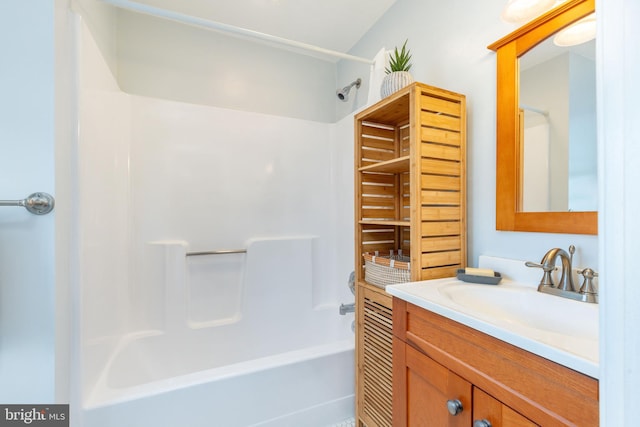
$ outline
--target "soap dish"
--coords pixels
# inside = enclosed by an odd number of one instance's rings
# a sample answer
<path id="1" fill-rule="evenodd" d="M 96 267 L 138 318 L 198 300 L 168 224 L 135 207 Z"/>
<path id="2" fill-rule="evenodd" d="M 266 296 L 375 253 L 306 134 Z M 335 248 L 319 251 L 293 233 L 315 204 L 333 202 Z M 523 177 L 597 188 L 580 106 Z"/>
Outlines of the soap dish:
<path id="1" fill-rule="evenodd" d="M 480 284 L 497 285 L 501 280 L 501 276 L 499 272 L 494 272 L 494 277 L 487 276 L 466 274 L 464 269 L 458 269 L 456 276 L 459 280 L 466 282 Z"/>

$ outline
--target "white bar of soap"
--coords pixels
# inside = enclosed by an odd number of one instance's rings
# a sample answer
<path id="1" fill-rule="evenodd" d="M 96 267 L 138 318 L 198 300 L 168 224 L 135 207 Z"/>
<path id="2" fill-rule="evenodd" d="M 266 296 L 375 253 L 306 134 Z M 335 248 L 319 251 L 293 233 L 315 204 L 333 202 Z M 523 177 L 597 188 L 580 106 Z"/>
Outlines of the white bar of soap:
<path id="1" fill-rule="evenodd" d="M 465 274 L 469 275 L 482 276 L 494 277 L 495 276 L 495 272 L 494 271 L 490 269 L 486 269 L 476 268 L 466 267 L 465 270 Z"/>

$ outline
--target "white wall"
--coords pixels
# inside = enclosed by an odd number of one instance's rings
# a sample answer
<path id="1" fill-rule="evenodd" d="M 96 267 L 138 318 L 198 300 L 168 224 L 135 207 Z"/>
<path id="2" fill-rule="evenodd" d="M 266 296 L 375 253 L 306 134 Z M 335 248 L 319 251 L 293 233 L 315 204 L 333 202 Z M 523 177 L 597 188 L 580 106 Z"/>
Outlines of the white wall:
<path id="1" fill-rule="evenodd" d="M 86 25 L 79 23 L 78 28 L 78 142 L 72 153 L 74 166 L 77 170 L 75 186 L 76 207 L 74 211 L 78 236 L 77 246 L 73 248 L 72 258 L 77 264 L 78 285 L 74 290 L 78 313 L 75 319 L 81 326 L 77 330 L 79 347 L 75 352 L 82 355 L 77 365 L 82 367 L 81 387 L 84 391 L 93 384 L 118 341 L 127 329 L 129 322 L 128 290 L 130 273 L 131 219 L 129 160 L 129 145 L 131 134 L 131 110 L 129 96 L 121 92 L 105 60 Z"/>
<path id="2" fill-rule="evenodd" d="M 55 343 L 56 321 L 55 309 L 54 224 L 56 212 L 45 216 L 34 216 L 22 208 L 0 207 L 0 403 L 46 403 L 55 401 Z M 54 194 L 54 85 L 54 2 L 47 0 L 5 0 L 0 8 L 0 56 L 4 59 L 0 71 L 0 199 L 21 199 L 38 190 Z"/>
<path id="3" fill-rule="evenodd" d="M 457 0 L 444 2 L 432 0 L 398 0 L 349 53 L 372 58 L 383 45 L 388 49 L 401 45 L 406 38 L 413 54 L 412 74 L 417 81 L 459 92 L 467 96 L 468 120 L 468 251 L 470 265 L 477 265 L 478 255 L 485 254 L 537 261 L 552 247 L 567 248 L 571 243 L 577 247 L 575 265 L 598 267 L 597 237 L 558 234 L 499 232 L 495 230 L 496 62 L 495 54 L 486 47 L 516 28 L 500 21 L 500 15 L 506 0 L 467 1 Z M 338 81 L 346 81 L 357 75 L 369 75 L 368 66 L 340 60 L 338 68 Z M 362 96 L 355 108 L 363 106 L 367 99 Z M 366 93 L 369 85 L 366 81 L 359 92 Z"/>
<path id="4" fill-rule="evenodd" d="M 326 122 L 334 122 L 334 107 L 337 100 L 335 93 L 335 63 L 272 47 L 270 45 L 129 12 L 120 11 L 118 26 L 118 80 L 122 89 L 129 93 L 199 104 Z"/>
<path id="5" fill-rule="evenodd" d="M 600 303 L 600 335 L 603 339 L 600 345 L 601 377 L 600 388 L 601 427 L 633 426 L 637 423 L 637 403 L 640 397 L 640 335 L 637 331 L 640 320 L 640 289 L 637 278 L 638 255 L 640 251 L 640 201 L 638 194 L 640 151 L 640 107 L 635 94 L 640 93 L 640 59 L 636 41 L 640 39 L 640 3 L 635 0 L 610 0 L 598 3 L 597 79 L 598 83 L 598 149 L 599 185 L 601 203 L 599 231 L 602 237 L 600 248 L 601 282 L 605 287 Z"/>

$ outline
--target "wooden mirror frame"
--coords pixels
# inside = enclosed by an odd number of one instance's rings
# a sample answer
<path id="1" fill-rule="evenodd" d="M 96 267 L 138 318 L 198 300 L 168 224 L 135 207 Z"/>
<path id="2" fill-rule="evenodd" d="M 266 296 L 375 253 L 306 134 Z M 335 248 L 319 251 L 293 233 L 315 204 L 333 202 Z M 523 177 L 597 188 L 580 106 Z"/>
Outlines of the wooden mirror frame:
<path id="1" fill-rule="evenodd" d="M 497 52 L 497 117 L 496 186 L 496 230 L 578 234 L 597 234 L 597 211 L 578 212 L 520 212 L 518 208 L 521 197 L 519 186 L 519 175 L 521 171 L 519 133 L 519 73 L 518 58 L 543 41 L 566 26 L 595 11 L 595 0 L 569 0 L 487 47 Z"/>

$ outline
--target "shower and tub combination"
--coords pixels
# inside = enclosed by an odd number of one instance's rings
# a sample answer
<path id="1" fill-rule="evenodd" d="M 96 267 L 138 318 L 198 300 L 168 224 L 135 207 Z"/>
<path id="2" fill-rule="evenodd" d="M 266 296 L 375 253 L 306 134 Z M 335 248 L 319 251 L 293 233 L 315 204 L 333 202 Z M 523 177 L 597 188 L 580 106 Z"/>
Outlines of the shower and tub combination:
<path id="1" fill-rule="evenodd" d="M 334 307 L 314 309 L 308 304 L 312 299 L 310 284 L 314 237 L 252 240 L 246 250 L 210 251 L 191 261 L 186 242 L 153 242 L 150 256 L 164 266 L 159 283 L 165 290 L 164 329 L 133 332 L 122 337 L 108 359 L 86 399 L 84 422 L 86 426 L 206 426 L 213 425 L 236 426 L 333 425 L 352 416 L 353 406 L 353 335 Z M 218 276 L 221 269 L 225 278 L 218 283 L 209 279 Z M 206 286 L 221 288 L 205 290 Z M 193 289 L 197 296 L 187 294 Z M 205 257 L 221 258 L 212 261 Z"/>
<path id="2" fill-rule="evenodd" d="M 339 315 L 340 303 L 354 301 L 344 280 L 353 268 L 351 217 L 352 183 L 351 119 L 334 125 L 132 95 L 121 92 L 83 19 L 77 16 L 79 136 L 77 146 L 77 264 L 79 280 L 76 398 L 74 424 L 91 427 L 134 426 L 333 426 L 354 416 L 354 357 L 353 314 Z"/>

